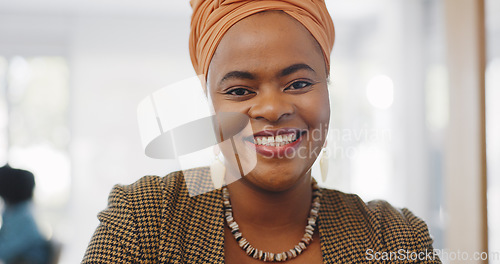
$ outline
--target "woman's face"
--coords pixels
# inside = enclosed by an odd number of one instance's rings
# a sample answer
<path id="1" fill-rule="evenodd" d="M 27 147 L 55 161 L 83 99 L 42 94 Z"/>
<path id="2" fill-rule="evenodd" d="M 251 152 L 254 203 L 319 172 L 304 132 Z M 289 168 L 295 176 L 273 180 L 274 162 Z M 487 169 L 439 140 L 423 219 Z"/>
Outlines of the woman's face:
<path id="1" fill-rule="evenodd" d="M 248 116 L 252 130 L 234 138 L 234 142 L 240 161 L 251 160 L 250 155 L 256 156 L 257 163 L 253 169 L 244 176 L 246 181 L 268 191 L 281 191 L 291 188 L 303 175 L 310 175 L 310 169 L 321 150 L 326 137 L 330 113 L 326 66 L 320 47 L 310 33 L 297 21 L 283 12 L 272 11 L 253 15 L 242 20 L 229 29 L 221 41 L 213 57 L 209 68 L 207 82 L 208 92 L 216 113 L 233 112 L 241 113 Z M 225 156 L 234 155 L 228 148 L 220 147 Z"/>

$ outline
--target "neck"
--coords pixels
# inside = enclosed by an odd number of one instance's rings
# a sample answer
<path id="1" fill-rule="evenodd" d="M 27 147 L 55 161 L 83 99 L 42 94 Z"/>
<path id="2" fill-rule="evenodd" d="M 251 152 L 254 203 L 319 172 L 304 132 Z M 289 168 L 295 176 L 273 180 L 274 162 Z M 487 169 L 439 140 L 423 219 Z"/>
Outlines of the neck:
<path id="1" fill-rule="evenodd" d="M 230 194 L 230 199 L 233 209 L 234 216 L 238 223 L 244 225 L 257 228 L 261 230 L 274 231 L 297 227 L 303 228 L 306 223 L 311 206 L 312 190 L 312 181 L 310 172 L 303 176 L 290 188 L 284 191 L 278 192 L 274 192 L 261 189 L 243 178 L 227 186 Z"/>

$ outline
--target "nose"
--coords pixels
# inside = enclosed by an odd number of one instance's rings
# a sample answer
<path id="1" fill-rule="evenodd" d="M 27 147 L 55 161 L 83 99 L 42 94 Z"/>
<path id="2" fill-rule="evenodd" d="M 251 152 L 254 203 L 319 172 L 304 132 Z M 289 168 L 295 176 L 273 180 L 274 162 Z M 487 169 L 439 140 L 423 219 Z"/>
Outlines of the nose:
<path id="1" fill-rule="evenodd" d="M 284 118 L 293 114 L 294 112 L 294 108 L 293 104 L 282 91 L 276 90 L 272 91 L 268 91 L 262 92 L 253 98 L 254 103 L 249 110 L 249 116 L 253 119 L 259 120 L 260 119 L 264 119 L 270 122 L 274 123 L 279 121 Z"/>

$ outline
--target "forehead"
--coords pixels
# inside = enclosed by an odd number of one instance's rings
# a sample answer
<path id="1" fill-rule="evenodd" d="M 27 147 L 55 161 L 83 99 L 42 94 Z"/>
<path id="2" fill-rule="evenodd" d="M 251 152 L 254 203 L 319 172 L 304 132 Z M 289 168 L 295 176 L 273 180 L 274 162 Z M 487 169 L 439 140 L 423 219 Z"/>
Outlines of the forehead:
<path id="1" fill-rule="evenodd" d="M 250 16 L 240 21 L 231 27 L 224 36 L 219 44 L 210 64 L 208 76 L 210 80 L 227 71 L 237 70 L 241 70 L 253 72 L 267 72 L 278 71 L 293 64 L 300 63 L 305 63 L 313 67 L 324 68 L 324 61 L 321 49 L 318 43 L 305 27 L 293 18 L 281 11 L 267 11 Z M 314 69 L 320 71 L 323 69 Z"/>

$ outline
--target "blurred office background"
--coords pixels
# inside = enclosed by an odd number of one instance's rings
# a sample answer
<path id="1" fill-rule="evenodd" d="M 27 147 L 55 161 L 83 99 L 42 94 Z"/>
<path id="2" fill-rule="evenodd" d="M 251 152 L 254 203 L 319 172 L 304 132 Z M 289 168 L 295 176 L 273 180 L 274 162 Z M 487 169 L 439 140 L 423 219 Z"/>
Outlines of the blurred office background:
<path id="1" fill-rule="evenodd" d="M 330 94 L 333 111 L 329 136 L 330 174 L 325 186 L 359 194 L 365 200 L 384 199 L 399 207 L 407 207 L 428 223 L 436 248 L 454 250 L 500 252 L 500 71 L 500 0 L 326 0 L 336 27 L 336 41 L 333 53 Z M 174 161 L 147 159 L 141 144 L 136 114 L 137 105 L 145 97 L 164 86 L 194 76 L 188 52 L 188 37 L 191 10 L 187 0 L 159 1 L 63 0 L 0 0 L 0 163 L 33 171 L 37 181 L 35 204 L 39 224 L 45 235 L 63 244 L 60 264 L 79 263 L 98 221 L 95 215 L 106 206 L 108 193 L 115 183 L 128 184 L 147 174 L 164 175 L 179 168 Z"/>

